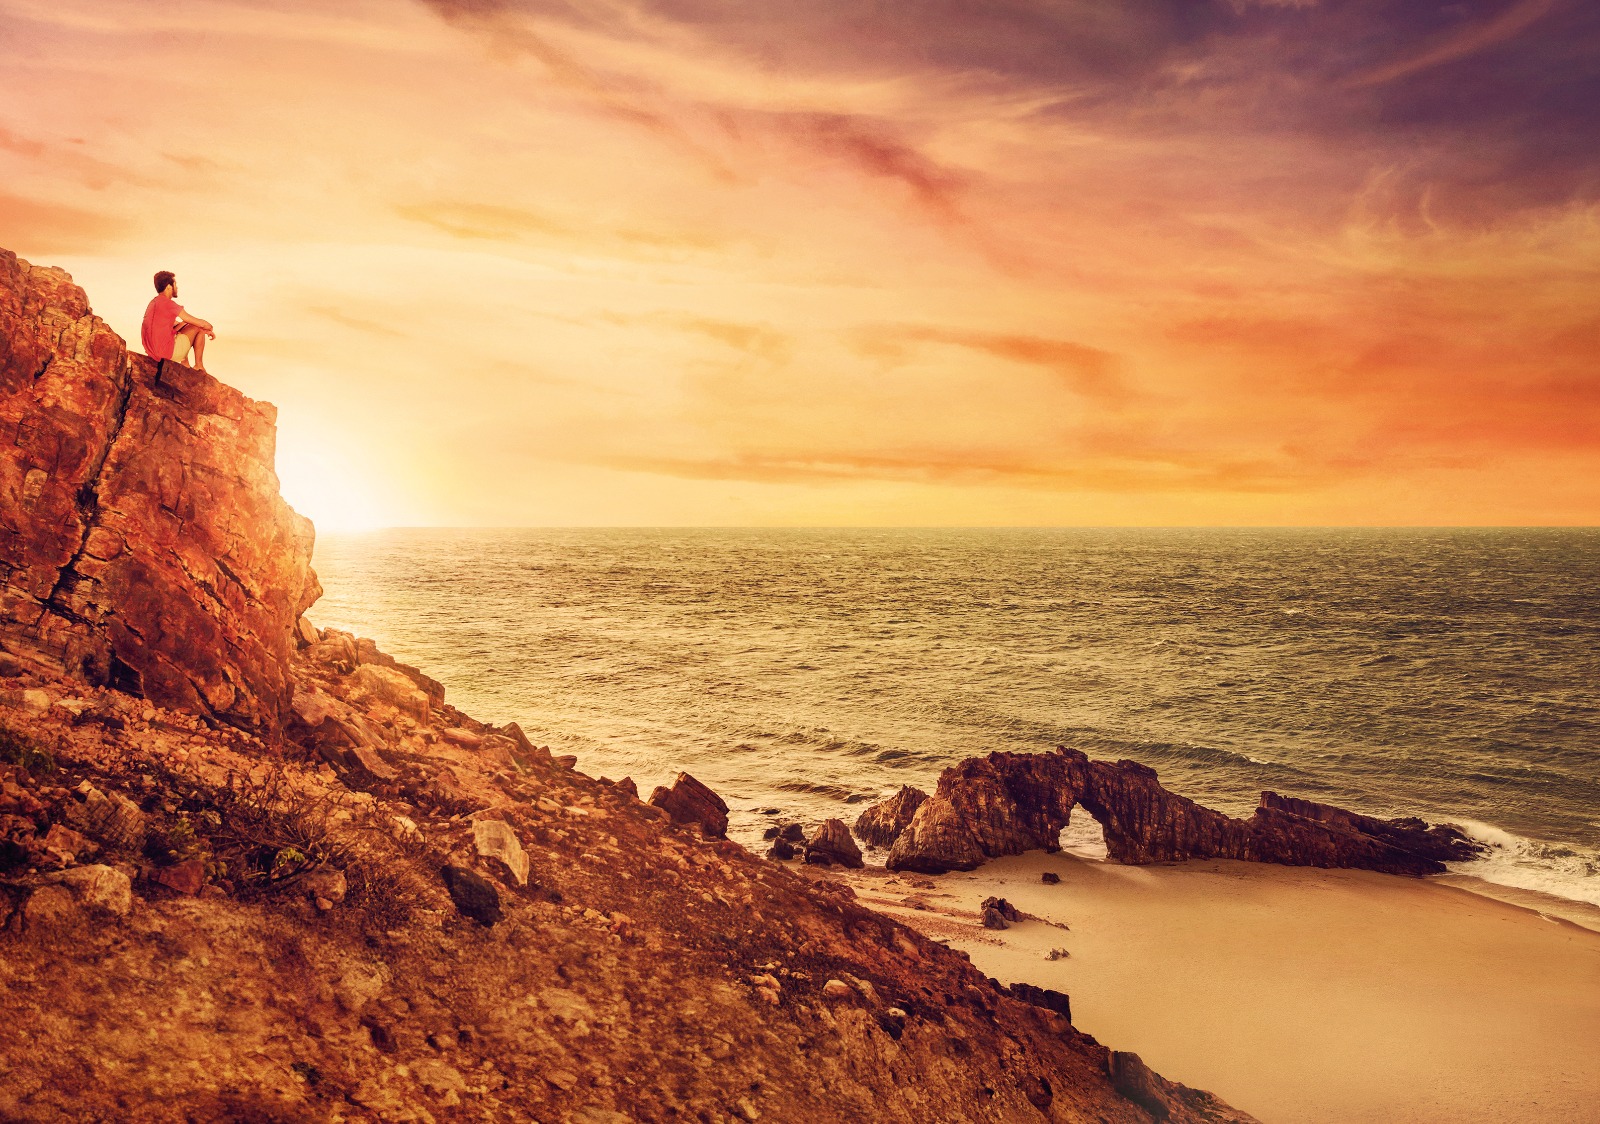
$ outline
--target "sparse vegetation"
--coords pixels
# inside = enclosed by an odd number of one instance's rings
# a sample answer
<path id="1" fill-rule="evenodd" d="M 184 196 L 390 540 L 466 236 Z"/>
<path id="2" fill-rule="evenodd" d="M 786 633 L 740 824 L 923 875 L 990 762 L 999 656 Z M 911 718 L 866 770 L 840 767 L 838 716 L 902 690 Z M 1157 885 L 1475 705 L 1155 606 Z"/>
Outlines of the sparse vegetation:
<path id="1" fill-rule="evenodd" d="M 0 760 L 18 766 L 31 773 L 40 775 L 53 773 L 56 768 L 54 756 L 49 750 L 40 745 L 36 739 L 8 725 L 0 724 Z"/>

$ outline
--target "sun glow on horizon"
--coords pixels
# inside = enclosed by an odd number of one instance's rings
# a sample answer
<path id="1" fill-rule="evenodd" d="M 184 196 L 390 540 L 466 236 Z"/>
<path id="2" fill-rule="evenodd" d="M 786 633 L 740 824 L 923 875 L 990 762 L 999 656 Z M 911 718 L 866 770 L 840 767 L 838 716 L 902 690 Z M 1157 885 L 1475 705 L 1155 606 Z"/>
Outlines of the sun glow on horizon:
<path id="1" fill-rule="evenodd" d="M 286 432 L 299 436 L 296 430 L 286 427 L 279 432 L 276 467 L 281 493 L 295 511 L 311 520 L 318 533 L 357 533 L 387 528 L 402 522 L 380 499 L 376 491 L 346 455 L 336 448 L 302 439 L 285 440 Z"/>
<path id="2" fill-rule="evenodd" d="M 402 525 L 1566 525 L 1600 523 L 1600 152 L 1588 140 L 1600 127 L 1600 8 L 1530 2 L 1508 23 L 1494 0 L 1457 4 L 1107 3 L 688 5 L 646 0 L 620 8 L 523 0 L 251 4 L 179 0 L 156 11 L 128 0 L 1 0 L 10 100 L 0 114 L 0 244 L 39 265 L 66 264 L 119 333 L 135 341 L 154 269 L 176 270 L 185 302 L 219 328 L 206 360 L 218 377 L 279 409 L 285 494 L 327 531 Z M 129 65 L 163 75 L 161 98 L 127 99 Z M 174 31 L 205 26 L 204 52 Z"/>

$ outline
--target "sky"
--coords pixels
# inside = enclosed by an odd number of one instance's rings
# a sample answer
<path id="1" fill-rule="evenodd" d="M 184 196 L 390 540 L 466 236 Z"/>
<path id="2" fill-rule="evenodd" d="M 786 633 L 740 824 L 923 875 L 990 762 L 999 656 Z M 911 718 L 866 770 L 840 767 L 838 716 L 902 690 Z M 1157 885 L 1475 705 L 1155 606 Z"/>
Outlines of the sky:
<path id="1" fill-rule="evenodd" d="M 0 247 L 70 271 L 111 326 L 133 343 L 156 269 L 177 272 L 180 302 L 218 327 L 206 359 L 214 374 L 279 408 L 278 470 L 289 500 L 327 531 L 396 525 L 1237 525 L 1596 524 L 1600 517 L 1600 4 L 1585 0 L 800 0 L 777 5 L 717 0 L 167 0 L 0 0 Z"/>

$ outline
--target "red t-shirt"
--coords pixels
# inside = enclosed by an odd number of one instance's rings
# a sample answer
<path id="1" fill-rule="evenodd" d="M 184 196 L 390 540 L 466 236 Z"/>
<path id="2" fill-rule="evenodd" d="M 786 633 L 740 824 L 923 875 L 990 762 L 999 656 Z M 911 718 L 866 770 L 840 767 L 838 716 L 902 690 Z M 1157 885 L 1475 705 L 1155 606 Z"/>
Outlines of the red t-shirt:
<path id="1" fill-rule="evenodd" d="M 171 359 L 173 354 L 176 331 L 177 316 L 184 311 L 178 303 L 164 293 L 158 293 L 147 306 L 142 325 L 142 340 L 146 355 L 153 359 Z"/>

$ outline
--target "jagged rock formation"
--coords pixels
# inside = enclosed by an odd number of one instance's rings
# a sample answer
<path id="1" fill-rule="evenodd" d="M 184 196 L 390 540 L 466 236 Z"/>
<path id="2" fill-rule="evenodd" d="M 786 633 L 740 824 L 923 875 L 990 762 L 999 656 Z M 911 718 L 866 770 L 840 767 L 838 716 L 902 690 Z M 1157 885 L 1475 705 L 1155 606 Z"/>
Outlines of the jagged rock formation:
<path id="1" fill-rule="evenodd" d="M 0 643 L 13 662 L 59 670 L 275 737 L 287 716 L 292 690 L 286 671 L 294 625 L 321 591 L 309 566 L 313 528 L 281 500 L 274 471 L 275 410 L 187 367 L 134 355 L 89 308 L 85 294 L 60 270 L 34 267 L 0 250 Z"/>
<path id="2" fill-rule="evenodd" d="M 804 861 L 816 865 L 828 865 L 836 863 L 849 868 L 858 869 L 864 866 L 862 853 L 852 837 L 848 826 L 840 819 L 830 818 L 818 827 L 807 841 Z"/>
<path id="3" fill-rule="evenodd" d="M 927 798 L 927 794 L 912 786 L 904 785 L 893 795 L 870 806 L 858 817 L 854 826 L 855 835 L 870 845 L 882 847 L 890 846 L 909 824 L 916 811 Z"/>
<path id="4" fill-rule="evenodd" d="M 127 358 L 63 275 L 8 262 L 5 425 L 38 418 L 58 456 L 18 429 L 20 454 L 0 452 L 0 511 L 11 575 L 0 639 L 14 655 L 0 666 L 0 1024 L 0 1120 L 557 1121 L 989 1121 L 1249 1121 L 1212 1097 L 1141 1071 L 1131 1084 L 1117 1055 L 1071 1026 L 1065 995 L 998 987 L 958 954 L 858 904 L 849 887 L 759 859 L 723 837 L 727 805 L 689 777 L 663 792 L 680 816 L 642 803 L 632 785 L 592 780 L 510 726 L 492 727 L 450 707 L 436 682 L 345 633 L 314 629 L 299 613 L 316 586 L 303 562 L 310 535 L 271 488 L 269 413 L 189 371 Z M 238 592 L 200 566 L 202 545 L 235 571 Z M 116 551 L 77 548 L 73 536 L 116 535 Z M 124 441 L 131 427 L 163 452 L 152 460 Z M 138 563 L 150 576 L 141 600 L 125 569 Z M 120 622 L 136 617 L 149 627 L 123 637 Z M 39 350 L 58 326 L 64 351 Z M 49 383 L 58 366 L 80 383 Z"/>
<path id="5" fill-rule="evenodd" d="M 726 836 L 729 809 L 724 801 L 712 790 L 687 773 L 679 773 L 671 787 L 657 786 L 649 799 L 649 804 L 666 812 L 675 823 L 699 825 L 708 838 L 721 838 Z"/>
<path id="6" fill-rule="evenodd" d="M 1406 875 L 1442 873 L 1446 862 L 1473 858 L 1478 848 L 1458 830 L 1413 819 L 1383 820 L 1266 792 L 1250 820 L 1236 820 L 1162 788 L 1153 769 L 1132 761 L 1091 761 L 1084 753 L 1063 748 L 1052 754 L 997 753 L 964 761 L 941 774 L 936 793 L 920 806 L 889 851 L 888 869 L 932 873 L 973 869 L 988 859 L 1039 849 L 1054 851 L 1075 807 L 1085 808 L 1102 826 L 1110 858 L 1132 864 L 1204 858 L 1223 858 L 1303 866 L 1359 868 Z"/>

